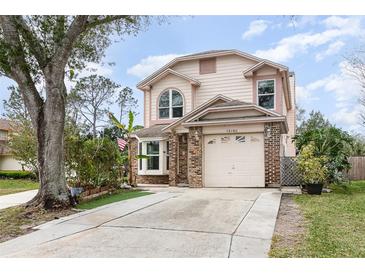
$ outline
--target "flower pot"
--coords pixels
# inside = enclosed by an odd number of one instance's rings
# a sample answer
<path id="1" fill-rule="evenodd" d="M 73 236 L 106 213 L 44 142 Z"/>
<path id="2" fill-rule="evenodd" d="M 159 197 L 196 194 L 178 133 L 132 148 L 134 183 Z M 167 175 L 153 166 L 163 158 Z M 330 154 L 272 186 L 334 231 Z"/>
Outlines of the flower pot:
<path id="1" fill-rule="evenodd" d="M 323 184 L 307 184 L 306 186 L 307 192 L 308 194 L 315 195 L 321 195 L 323 187 Z"/>

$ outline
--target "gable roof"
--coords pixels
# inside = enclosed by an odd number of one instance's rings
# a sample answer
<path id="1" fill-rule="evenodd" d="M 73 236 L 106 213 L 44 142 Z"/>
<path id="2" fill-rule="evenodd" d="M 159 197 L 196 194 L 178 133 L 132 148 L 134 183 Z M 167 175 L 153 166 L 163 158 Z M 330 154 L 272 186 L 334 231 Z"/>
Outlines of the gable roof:
<path id="1" fill-rule="evenodd" d="M 148 81 L 141 86 L 141 88 L 151 85 L 157 81 L 161 79 L 170 74 L 171 74 L 186 80 L 195 86 L 200 86 L 200 82 L 197 80 L 189 76 L 178 72 L 169 68 L 161 72 L 153 78 Z"/>
<path id="2" fill-rule="evenodd" d="M 268 60 L 264 60 L 254 65 L 245 71 L 244 70 L 243 74 L 245 77 L 249 77 L 253 75 L 253 71 L 254 72 L 261 68 L 265 66 L 269 66 L 275 68 L 280 70 L 278 71 L 284 71 L 288 70 L 288 67 L 275 63 L 272 62 Z"/>
<path id="3" fill-rule="evenodd" d="M 200 105 L 196 108 L 179 119 L 172 123 L 166 126 L 162 129 L 163 131 L 170 130 L 175 127 L 177 126 L 191 117 L 197 114 L 201 111 L 210 106 L 215 105 L 213 104 L 220 101 L 224 101 L 227 102 L 232 101 L 232 99 L 226 96 L 219 94 L 217 95 L 206 102 Z"/>
<path id="4" fill-rule="evenodd" d="M 139 138 L 144 138 L 157 137 L 161 138 L 168 137 L 168 133 L 162 132 L 162 129 L 167 125 L 154 125 L 148 128 L 144 128 L 134 132 L 131 136 L 132 137 L 136 136 Z"/>
<path id="5" fill-rule="evenodd" d="M 254 110 L 260 113 L 262 113 L 263 116 L 268 117 L 278 117 L 285 118 L 284 116 L 274 111 L 270 110 L 267 109 L 254 104 L 236 100 L 232 100 L 232 101 L 215 105 L 204 109 L 200 112 L 186 120 L 187 123 L 192 122 L 195 120 L 199 119 L 206 115 L 206 114 L 211 113 L 226 111 L 245 110 Z"/>
<path id="6" fill-rule="evenodd" d="M 216 50 L 206 51 L 198 53 L 177 57 L 144 79 L 137 84 L 137 88 L 142 89 L 146 84 L 148 82 L 162 73 L 167 69 L 171 67 L 180 62 L 190 60 L 207 58 L 214 57 L 229 55 L 236 55 L 254 61 L 258 63 L 264 61 L 268 64 L 282 68 L 283 70 L 287 70 L 288 68 L 280 64 L 264 59 L 255 56 L 235 49 L 228 50 Z"/>

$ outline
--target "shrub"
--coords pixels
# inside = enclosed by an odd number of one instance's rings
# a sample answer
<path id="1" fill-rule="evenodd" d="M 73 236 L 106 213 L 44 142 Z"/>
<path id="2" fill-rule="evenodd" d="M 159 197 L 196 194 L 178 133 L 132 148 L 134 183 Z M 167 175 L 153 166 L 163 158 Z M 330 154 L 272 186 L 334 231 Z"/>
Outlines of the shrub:
<path id="1" fill-rule="evenodd" d="M 304 146 L 303 146 L 297 159 L 297 166 L 300 173 L 304 182 L 308 184 L 319 183 L 324 183 L 328 177 L 328 170 L 325 164 L 327 160 L 325 156 L 315 156 L 315 146 L 313 142 L 312 142 Z"/>
<path id="2" fill-rule="evenodd" d="M 74 137 L 73 141 L 69 143 L 68 149 L 73 151 L 68 153 L 68 157 L 66 162 L 69 176 L 69 183 L 76 186 L 81 186 L 87 188 L 91 187 L 108 186 L 115 187 L 119 185 L 120 169 L 120 160 L 121 156 L 117 144 L 108 138 L 99 138 L 91 139 Z"/>
<path id="3" fill-rule="evenodd" d="M 11 170 L 7 171 L 6 170 L 2 170 L 1 172 L 0 170 L 0 178 L 5 179 L 5 178 L 8 179 L 34 179 L 32 180 L 36 179 L 36 175 L 33 172 L 29 171 L 15 171 Z"/>

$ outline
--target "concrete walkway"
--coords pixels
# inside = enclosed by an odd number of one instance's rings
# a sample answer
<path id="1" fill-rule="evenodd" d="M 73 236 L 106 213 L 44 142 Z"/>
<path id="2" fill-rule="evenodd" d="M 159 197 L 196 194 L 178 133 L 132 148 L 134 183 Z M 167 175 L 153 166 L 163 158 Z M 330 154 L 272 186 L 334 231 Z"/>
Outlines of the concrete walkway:
<path id="1" fill-rule="evenodd" d="M 37 231 L 4 243 L 0 244 L 0 257 L 7 257 L 227 257 L 266 257 L 269 250 L 274 229 L 281 196 L 279 191 L 271 189 L 217 189 L 213 188 L 197 189 L 168 188 L 164 189 L 156 189 L 156 194 L 141 197 L 104 206 L 96 209 L 83 212 L 44 224 L 38 227 Z"/>
<path id="2" fill-rule="evenodd" d="M 14 206 L 28 202 L 30 200 L 37 194 L 38 190 L 29 190 L 31 191 L 26 191 L 12 194 L 0 196 L 0 209 L 2 209 Z"/>

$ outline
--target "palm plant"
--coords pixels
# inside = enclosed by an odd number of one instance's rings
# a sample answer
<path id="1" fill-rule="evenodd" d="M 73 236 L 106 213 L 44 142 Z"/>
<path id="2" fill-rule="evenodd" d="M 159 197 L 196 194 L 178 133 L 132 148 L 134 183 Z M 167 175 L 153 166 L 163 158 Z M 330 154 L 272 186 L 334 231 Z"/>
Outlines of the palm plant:
<path id="1" fill-rule="evenodd" d="M 128 153 L 128 181 L 129 185 L 134 186 L 135 186 L 132 179 L 132 167 L 131 146 L 131 138 L 130 138 L 132 133 L 142 128 L 140 125 L 134 125 L 134 113 L 131 111 L 129 111 L 128 116 L 128 124 L 126 125 L 119 122 L 117 118 L 110 112 L 108 114 L 109 117 L 114 126 L 115 126 L 120 129 L 121 129 L 123 137 L 127 139 Z M 137 159 L 147 158 L 147 156 L 143 155 L 137 155 Z"/>

